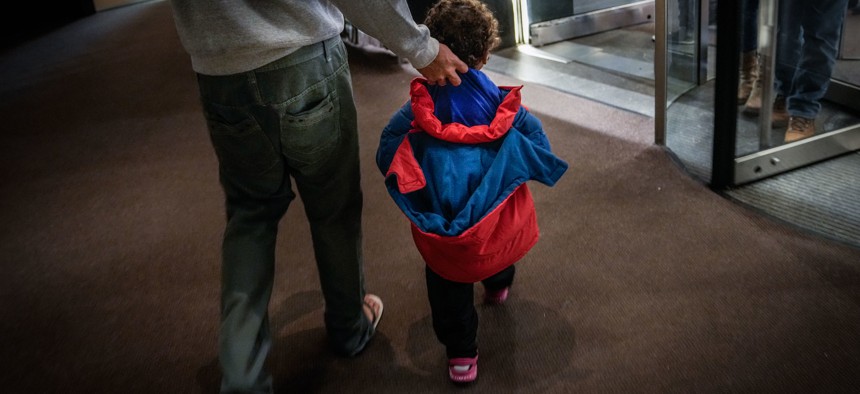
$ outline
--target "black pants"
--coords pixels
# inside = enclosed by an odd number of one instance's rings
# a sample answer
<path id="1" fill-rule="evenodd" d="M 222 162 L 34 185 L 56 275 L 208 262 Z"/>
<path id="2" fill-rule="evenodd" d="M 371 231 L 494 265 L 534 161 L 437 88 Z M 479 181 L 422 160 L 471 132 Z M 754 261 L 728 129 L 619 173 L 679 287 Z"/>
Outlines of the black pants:
<path id="1" fill-rule="evenodd" d="M 474 304 L 474 284 L 456 282 L 445 279 L 434 272 L 429 267 L 425 267 L 428 294 L 434 331 L 437 338 L 446 348 L 447 358 L 472 357 L 477 356 L 477 340 L 478 316 Z M 482 281 L 485 289 L 490 291 L 499 290 L 512 285 L 515 273 L 515 266 L 511 265 L 504 270 Z"/>

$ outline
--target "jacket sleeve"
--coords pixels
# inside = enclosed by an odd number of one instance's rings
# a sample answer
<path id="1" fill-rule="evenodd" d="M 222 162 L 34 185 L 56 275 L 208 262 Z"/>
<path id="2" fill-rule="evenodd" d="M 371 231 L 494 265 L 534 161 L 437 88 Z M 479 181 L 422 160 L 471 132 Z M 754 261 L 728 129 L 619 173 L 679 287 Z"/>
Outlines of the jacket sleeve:
<path id="1" fill-rule="evenodd" d="M 522 107 L 521 107 L 516 115 L 514 119 L 513 126 L 521 132 L 529 141 L 542 148 L 547 150 L 551 150 L 549 141 L 542 127 L 542 123 L 536 116 L 532 115 L 529 111 Z"/>
<path id="2" fill-rule="evenodd" d="M 331 0 L 341 11 L 349 22 L 371 36 L 378 39 L 388 48 L 400 56 L 407 59 L 415 68 L 420 69 L 426 67 L 436 58 L 439 48 L 439 42 L 430 36 L 429 30 L 426 26 L 415 24 L 406 0 Z"/>
<path id="3" fill-rule="evenodd" d="M 523 174 L 522 179 L 538 181 L 548 186 L 553 186 L 568 169 L 568 163 L 554 155 L 551 151 L 533 143 L 526 135 L 513 127 L 506 137 L 504 144 L 511 146 L 506 157 L 508 171 L 514 174 Z"/>
<path id="4" fill-rule="evenodd" d="M 550 186 L 555 184 L 568 168 L 568 164 L 552 153 L 550 144 L 539 119 L 521 106 L 514 120 L 512 129 L 517 131 L 528 142 L 520 146 L 520 164 L 526 168 L 530 178 Z"/>
<path id="5" fill-rule="evenodd" d="M 383 130 L 381 135 L 376 157 L 377 166 L 384 177 L 387 173 L 397 150 L 403 140 L 412 128 L 411 124 L 414 117 L 411 110 L 411 106 L 408 101 L 403 107 L 393 115 L 388 124 Z"/>

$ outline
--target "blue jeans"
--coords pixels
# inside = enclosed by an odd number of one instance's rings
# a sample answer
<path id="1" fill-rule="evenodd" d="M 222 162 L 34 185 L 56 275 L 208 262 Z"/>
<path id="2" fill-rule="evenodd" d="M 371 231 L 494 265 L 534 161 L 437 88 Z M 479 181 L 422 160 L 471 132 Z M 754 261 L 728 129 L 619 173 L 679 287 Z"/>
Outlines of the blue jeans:
<path id="1" fill-rule="evenodd" d="M 213 146 L 218 157 L 220 180 L 226 199 L 227 222 L 222 247 L 221 325 L 219 335 L 219 357 L 223 373 L 222 392 L 272 392 L 272 377 L 263 367 L 272 343 L 268 319 L 268 306 L 272 292 L 278 224 L 295 196 L 291 183 L 292 178 L 302 199 L 310 226 L 319 278 L 325 302 L 324 322 L 330 342 L 337 353 L 352 356 L 362 350 L 374 331 L 363 311 L 364 284 L 361 247 L 361 197 L 357 123 L 346 51 L 339 37 L 305 47 L 281 59 L 253 71 L 225 76 L 197 75 L 201 98 Z"/>
<path id="2" fill-rule="evenodd" d="M 759 0 L 742 0 L 742 13 L 741 36 L 741 42 L 742 52 L 750 52 L 758 49 Z"/>
<path id="3" fill-rule="evenodd" d="M 775 74 L 776 92 L 786 97 L 789 115 L 815 119 L 821 108 L 820 100 L 826 93 L 836 59 L 843 20 L 846 13 L 848 0 L 809 1 L 805 0 L 784 0 L 779 3 L 779 12 Z"/>

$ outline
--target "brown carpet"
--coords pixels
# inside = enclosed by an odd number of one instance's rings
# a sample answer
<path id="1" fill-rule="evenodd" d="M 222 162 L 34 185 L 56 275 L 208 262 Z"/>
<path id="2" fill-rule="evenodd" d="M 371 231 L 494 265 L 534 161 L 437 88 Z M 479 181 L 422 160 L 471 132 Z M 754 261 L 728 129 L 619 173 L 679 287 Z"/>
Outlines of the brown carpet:
<path id="1" fill-rule="evenodd" d="M 380 130 L 405 98 L 412 70 L 381 54 L 351 51 L 356 99 L 359 105 L 365 197 L 364 240 L 368 289 L 385 299 L 385 317 L 371 346 L 357 359 L 334 358 L 325 347 L 321 299 L 300 202 L 292 207 L 280 228 L 276 287 L 270 310 L 276 339 L 271 361 L 279 393 L 366 393 L 467 392 L 493 393 L 860 392 L 860 250 L 824 240 L 761 216 L 721 198 L 680 171 L 663 150 L 652 144 L 652 120 L 535 86 L 524 87 L 525 102 L 543 121 L 555 151 L 572 166 L 555 188 L 534 184 L 542 240 L 522 262 L 510 301 L 503 307 L 480 306 L 480 380 L 463 390 L 446 381 L 444 351 L 432 335 L 420 259 L 411 241 L 406 220 L 387 195 L 373 160 Z M 219 284 L 219 243 L 224 217 L 215 159 L 200 112 L 194 76 L 174 30 L 168 3 L 155 1 L 98 13 L 0 55 L 0 112 L 3 138 L 0 171 L 0 393 L 215 393 L 219 382 L 216 348 Z M 494 74 L 499 84 L 519 83 Z"/>

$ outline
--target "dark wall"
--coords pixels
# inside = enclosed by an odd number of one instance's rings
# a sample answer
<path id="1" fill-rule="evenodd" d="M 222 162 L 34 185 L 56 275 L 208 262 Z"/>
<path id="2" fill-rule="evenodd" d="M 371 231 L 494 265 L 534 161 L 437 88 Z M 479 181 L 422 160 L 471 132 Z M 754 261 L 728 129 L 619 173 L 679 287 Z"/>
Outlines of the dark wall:
<path id="1" fill-rule="evenodd" d="M 7 4 L 0 18 L 0 49 L 6 49 L 37 37 L 79 19 L 96 13 L 92 0 L 51 0 L 35 2 L 26 0 L 24 1 L 13 1 L 14 7 Z"/>
<path id="2" fill-rule="evenodd" d="M 515 36 L 515 31 L 514 16 L 512 2 L 509 0 L 485 0 L 484 3 L 494 12 L 495 16 L 499 23 L 499 26 L 501 42 L 499 49 L 515 46 L 516 45 Z"/>

